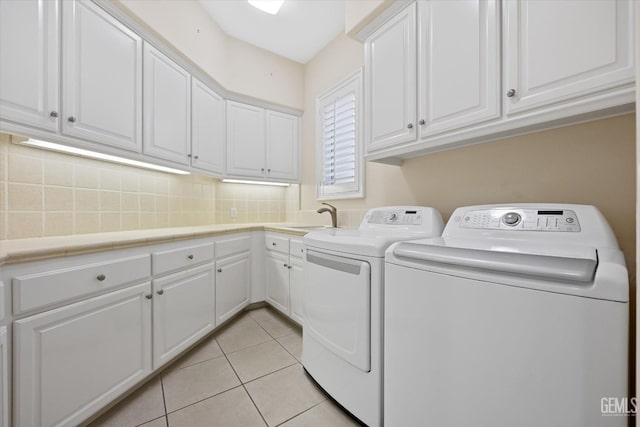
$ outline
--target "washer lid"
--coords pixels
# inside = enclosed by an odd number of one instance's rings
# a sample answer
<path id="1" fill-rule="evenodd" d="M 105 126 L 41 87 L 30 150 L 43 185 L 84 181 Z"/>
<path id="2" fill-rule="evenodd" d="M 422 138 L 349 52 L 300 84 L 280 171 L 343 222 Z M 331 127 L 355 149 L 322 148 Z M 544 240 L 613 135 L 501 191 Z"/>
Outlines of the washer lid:
<path id="1" fill-rule="evenodd" d="M 595 249 L 586 247 L 562 248 L 556 248 L 555 254 L 525 253 L 519 250 L 501 250 L 428 244 L 403 243 L 396 246 L 393 252 L 397 257 L 414 259 L 436 264 L 443 264 L 466 268 L 470 268 L 550 279 L 583 282 L 589 282 L 593 280 L 597 264 L 597 254 Z"/>
<path id="2" fill-rule="evenodd" d="M 370 256 L 384 258 L 385 250 L 392 244 L 399 241 L 421 239 L 433 236 L 425 232 L 410 232 L 400 233 L 396 230 L 377 230 L 338 228 L 308 233 L 303 239 L 305 246 L 348 254 Z"/>
<path id="3" fill-rule="evenodd" d="M 537 290 L 614 301 L 625 302 L 629 300 L 628 275 L 621 250 L 609 248 L 596 248 L 586 245 L 567 244 L 563 245 L 545 245 L 534 242 L 520 242 L 501 239 L 460 239 L 443 237 L 401 242 L 392 245 L 386 252 L 386 263 L 475 280 Z"/>

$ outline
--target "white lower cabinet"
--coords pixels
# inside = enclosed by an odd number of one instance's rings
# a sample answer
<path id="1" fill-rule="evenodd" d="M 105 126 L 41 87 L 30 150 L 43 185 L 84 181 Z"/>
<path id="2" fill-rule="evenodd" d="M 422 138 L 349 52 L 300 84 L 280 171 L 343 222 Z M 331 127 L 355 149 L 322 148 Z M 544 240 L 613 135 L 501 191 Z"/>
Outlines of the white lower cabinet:
<path id="1" fill-rule="evenodd" d="M 249 251 L 221 259 L 216 262 L 216 307 L 217 325 L 227 320 L 244 308 L 249 302 L 250 295 L 251 265 L 251 256 Z"/>
<path id="2" fill-rule="evenodd" d="M 304 315 L 303 294 L 304 290 L 303 273 L 303 246 L 301 240 L 290 239 L 285 235 L 267 233 L 265 237 L 266 251 L 266 281 L 266 301 L 290 318 L 301 325 L 303 324 Z"/>
<path id="3" fill-rule="evenodd" d="M 290 263 L 291 269 L 289 270 L 290 290 L 290 316 L 293 320 L 302 325 L 304 321 L 304 292 L 303 269 L 303 259 L 292 256 L 290 258 Z"/>
<path id="4" fill-rule="evenodd" d="M 21 319 L 14 322 L 14 355 L 13 359 L 14 375 L 14 425 L 28 427 L 76 425 L 91 415 L 145 377 L 151 372 L 151 284 L 147 282 Z"/>
<path id="5" fill-rule="evenodd" d="M 153 280 L 153 344 L 153 367 L 156 369 L 166 363 L 192 344 L 212 330 L 215 326 L 215 288 L 213 264 L 206 265 L 188 270 L 159 279 Z"/>
<path id="6" fill-rule="evenodd" d="M 8 350 L 7 327 L 0 327 L 0 427 L 9 427 L 9 382 L 8 359 Z"/>
<path id="7" fill-rule="evenodd" d="M 283 254 L 278 252 L 267 250 L 266 257 L 266 300 L 273 306 L 285 314 L 289 315 L 289 272 L 288 268 L 289 258 L 288 254 Z"/>

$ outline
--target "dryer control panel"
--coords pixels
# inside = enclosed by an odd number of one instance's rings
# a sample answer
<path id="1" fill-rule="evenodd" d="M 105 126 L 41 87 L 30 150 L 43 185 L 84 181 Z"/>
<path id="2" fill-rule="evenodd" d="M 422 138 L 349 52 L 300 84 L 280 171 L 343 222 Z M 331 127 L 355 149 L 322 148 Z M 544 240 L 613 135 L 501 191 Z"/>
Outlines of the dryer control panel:
<path id="1" fill-rule="evenodd" d="M 495 208 L 491 209 L 470 210 L 463 213 L 460 219 L 460 227 L 464 228 L 479 229 L 526 231 L 569 232 L 578 232 L 581 230 L 578 218 L 574 210 L 556 209 L 549 209 Z"/>
<path id="2" fill-rule="evenodd" d="M 387 210 L 383 209 L 378 209 L 376 210 L 372 210 L 368 216 L 367 222 L 370 224 L 403 225 L 421 225 L 423 218 L 421 209 L 391 209 Z"/>

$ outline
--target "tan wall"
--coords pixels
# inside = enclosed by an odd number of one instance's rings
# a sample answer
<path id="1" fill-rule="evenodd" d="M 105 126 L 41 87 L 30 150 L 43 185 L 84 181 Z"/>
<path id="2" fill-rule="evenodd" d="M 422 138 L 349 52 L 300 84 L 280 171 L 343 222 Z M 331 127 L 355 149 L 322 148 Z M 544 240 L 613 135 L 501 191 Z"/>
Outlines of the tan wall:
<path id="1" fill-rule="evenodd" d="M 234 92 L 295 109 L 303 109 L 303 89 L 304 67 L 300 64 L 228 36 L 219 27 L 210 17 L 202 5 L 197 0 L 118 0 L 126 11 L 158 34 L 206 72 L 228 90 Z"/>
<path id="2" fill-rule="evenodd" d="M 635 277 L 635 115 L 628 115 L 591 122 L 428 155 L 408 160 L 401 167 L 371 163 L 366 164 L 366 198 L 332 202 L 342 211 L 342 224 L 356 225 L 366 208 L 396 204 L 415 204 L 433 206 L 447 219 L 455 207 L 474 204 L 529 202 L 559 202 L 593 204 L 601 210 L 610 223 L 625 254 L 630 271 Z M 323 221 L 314 211 L 321 205 L 315 198 L 315 97 L 362 65 L 362 45 L 340 35 L 306 66 L 305 95 L 305 112 L 303 118 L 303 174 L 300 189 L 300 211 L 292 216 L 292 220 L 313 218 L 317 221 Z"/>

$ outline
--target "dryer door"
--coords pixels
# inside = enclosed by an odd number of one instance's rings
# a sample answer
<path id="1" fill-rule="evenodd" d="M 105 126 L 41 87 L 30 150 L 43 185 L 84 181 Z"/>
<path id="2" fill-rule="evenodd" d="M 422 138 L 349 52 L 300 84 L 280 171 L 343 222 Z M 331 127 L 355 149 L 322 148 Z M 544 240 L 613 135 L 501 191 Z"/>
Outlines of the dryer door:
<path id="1" fill-rule="evenodd" d="M 307 249 L 304 271 L 305 279 L 305 307 L 306 311 L 305 332 L 327 349 L 364 372 L 370 371 L 371 359 L 370 325 L 371 313 L 371 268 L 369 263 L 365 261 L 341 257 Z"/>

